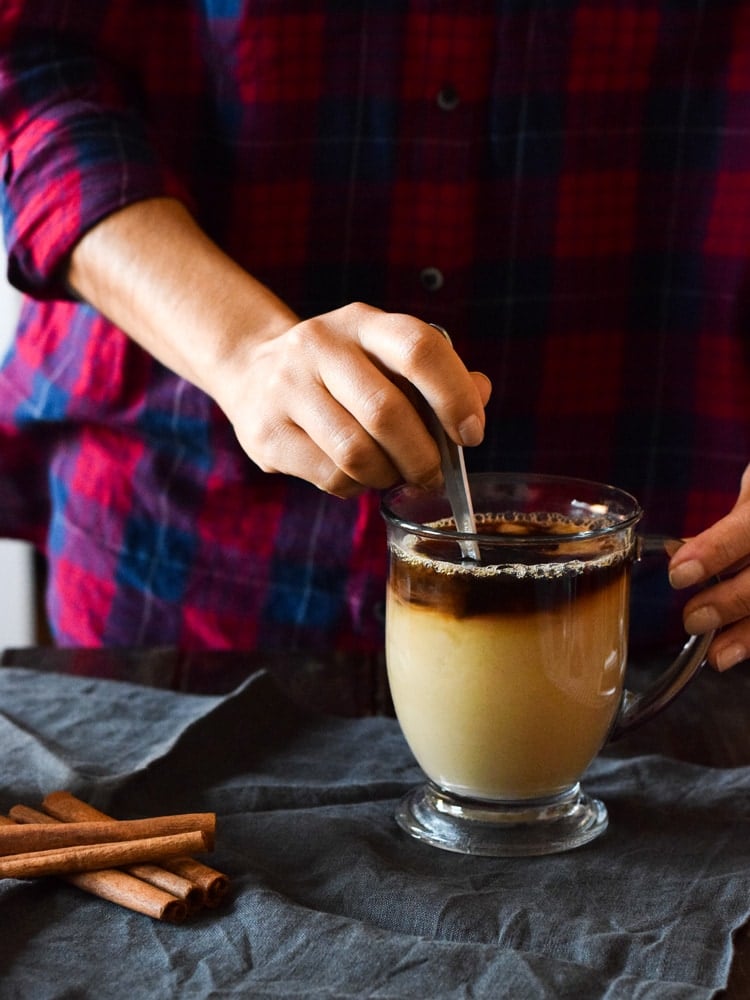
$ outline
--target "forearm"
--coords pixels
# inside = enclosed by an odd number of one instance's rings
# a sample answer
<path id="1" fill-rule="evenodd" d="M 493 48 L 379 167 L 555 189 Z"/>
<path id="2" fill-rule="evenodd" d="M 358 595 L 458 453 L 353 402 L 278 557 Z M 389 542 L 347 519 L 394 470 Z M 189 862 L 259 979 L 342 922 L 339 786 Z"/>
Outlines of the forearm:
<path id="1" fill-rule="evenodd" d="M 185 208 L 175 200 L 156 198 L 136 203 L 105 218 L 82 238 L 71 255 L 68 278 L 71 287 L 170 369 L 206 391 L 226 413 L 245 452 L 262 470 L 298 476 L 338 496 L 349 496 L 366 487 L 383 488 L 401 479 L 430 486 L 440 478 L 439 452 L 403 386 L 409 383 L 427 400 L 453 439 L 467 445 L 478 444 L 483 432 L 484 407 L 490 388 L 486 377 L 470 374 L 443 336 L 420 319 L 356 303 L 301 321 L 278 297 L 227 257 L 197 226 Z"/>
<path id="2" fill-rule="evenodd" d="M 250 346 L 281 333 L 297 322 L 295 314 L 265 286 L 251 277 L 206 236 L 178 200 L 155 198 L 134 203 L 104 219 L 80 239 L 70 258 L 68 281 L 73 290 L 128 334 L 158 360 L 217 399 L 228 373 L 240 367 Z"/>

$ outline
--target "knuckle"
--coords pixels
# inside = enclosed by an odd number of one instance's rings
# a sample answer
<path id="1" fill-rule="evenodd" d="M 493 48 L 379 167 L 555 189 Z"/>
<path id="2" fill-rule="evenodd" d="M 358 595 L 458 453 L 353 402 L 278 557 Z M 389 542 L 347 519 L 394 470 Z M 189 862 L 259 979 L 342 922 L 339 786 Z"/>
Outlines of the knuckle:
<path id="1" fill-rule="evenodd" d="M 422 470 L 418 472 L 415 478 L 415 482 L 426 487 L 433 487 L 442 482 L 442 474 L 440 462 L 425 464 Z"/>
<path id="2" fill-rule="evenodd" d="M 349 476 L 356 476 L 366 469 L 371 460 L 372 445 L 368 435 L 356 428 L 347 428 L 335 435 L 332 441 L 331 456 L 337 467 Z"/>
<path id="3" fill-rule="evenodd" d="M 291 353 L 292 358 L 303 356 L 310 349 L 314 350 L 322 338 L 324 331 L 324 326 L 320 318 L 314 317 L 292 328 L 287 335 L 287 354 Z"/>
<path id="4" fill-rule="evenodd" d="M 379 312 L 358 299 L 349 303 L 343 308 L 349 316 L 353 317 L 360 321 L 368 321 L 374 316 L 378 316 Z"/>
<path id="5" fill-rule="evenodd" d="M 360 415 L 362 424 L 376 437 L 389 428 L 393 419 L 392 415 L 395 402 L 396 391 L 392 385 L 388 385 L 379 387 L 360 399 L 359 404 Z"/>
<path id="6" fill-rule="evenodd" d="M 332 343 L 340 340 L 340 326 L 331 320 L 334 314 L 321 314 L 306 319 L 292 328 L 288 344 L 292 349 L 292 364 L 301 356 L 316 357 L 320 352 Z"/>
<path id="7" fill-rule="evenodd" d="M 739 589 L 733 594 L 732 605 L 732 612 L 734 620 L 739 620 L 745 618 L 750 617 L 750 591 Z"/>
<path id="8" fill-rule="evenodd" d="M 737 540 L 734 533 L 716 538 L 714 543 L 715 547 L 714 561 L 718 566 L 723 567 L 731 566 L 738 557 L 737 546 Z"/>
<path id="9" fill-rule="evenodd" d="M 400 349 L 403 373 L 408 377 L 432 366 L 440 351 L 444 350 L 445 342 L 437 332 L 428 328 L 411 328 L 401 339 Z"/>
<path id="10" fill-rule="evenodd" d="M 342 499 L 347 499 L 357 495 L 363 491 L 363 487 L 346 474 L 342 469 L 332 466 L 325 473 L 321 473 L 314 484 L 324 492 Z"/>
<path id="11" fill-rule="evenodd" d="M 265 472 L 274 472 L 279 471 L 278 456 L 283 455 L 290 437 L 292 428 L 286 421 L 261 418 L 251 428 L 241 435 L 237 435 L 244 449 L 252 460 Z"/>

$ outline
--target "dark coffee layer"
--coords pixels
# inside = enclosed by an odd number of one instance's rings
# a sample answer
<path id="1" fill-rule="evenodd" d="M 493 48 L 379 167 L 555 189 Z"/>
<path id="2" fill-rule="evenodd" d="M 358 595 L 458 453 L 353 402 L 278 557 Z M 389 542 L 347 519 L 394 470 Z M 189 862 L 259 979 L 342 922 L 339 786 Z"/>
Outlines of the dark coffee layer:
<path id="1" fill-rule="evenodd" d="M 506 517 L 481 520 L 480 533 L 501 535 L 509 542 L 515 536 L 560 537 L 559 543 L 550 537 L 550 543 L 530 554 L 527 547 L 509 545 L 502 548 L 503 563 L 498 565 L 498 548 L 491 545 L 479 546 L 482 558 L 478 566 L 462 560 L 457 542 L 447 539 L 412 538 L 413 547 L 405 551 L 392 547 L 390 586 L 397 599 L 405 603 L 431 608 L 458 618 L 492 614 L 530 614 L 558 607 L 601 590 L 629 572 L 629 555 L 609 537 L 573 542 L 574 550 L 562 539 L 591 527 L 561 517 Z"/>

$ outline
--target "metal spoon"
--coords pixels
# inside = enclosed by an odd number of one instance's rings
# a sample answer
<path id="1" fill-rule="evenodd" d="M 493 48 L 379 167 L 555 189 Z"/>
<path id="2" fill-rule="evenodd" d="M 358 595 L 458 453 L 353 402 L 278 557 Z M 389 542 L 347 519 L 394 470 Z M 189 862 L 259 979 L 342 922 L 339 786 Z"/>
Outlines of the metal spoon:
<path id="1" fill-rule="evenodd" d="M 432 409 L 428 408 L 429 430 L 438 445 L 446 491 L 458 532 L 476 535 L 476 523 L 465 464 L 463 448 L 455 443 L 447 434 Z M 479 562 L 481 558 L 478 543 L 473 539 L 463 539 L 459 542 L 464 557 Z M 429 323 L 439 332 L 451 343 L 451 339 L 445 329 L 434 323 Z"/>

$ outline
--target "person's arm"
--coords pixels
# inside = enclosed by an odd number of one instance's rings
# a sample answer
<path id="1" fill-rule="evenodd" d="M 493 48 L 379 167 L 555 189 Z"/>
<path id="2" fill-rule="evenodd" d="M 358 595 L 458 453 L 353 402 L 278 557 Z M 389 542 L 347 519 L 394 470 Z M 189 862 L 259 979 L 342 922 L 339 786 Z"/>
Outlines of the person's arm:
<path id="1" fill-rule="evenodd" d="M 742 477 L 738 499 L 732 510 L 713 526 L 685 542 L 672 557 L 670 564 L 670 579 L 676 590 L 704 583 L 714 576 L 723 576 L 721 581 L 693 596 L 686 604 L 683 616 L 686 629 L 690 634 L 703 634 L 715 628 L 722 628 L 710 647 L 709 662 L 717 670 L 725 670 L 750 657 L 750 465 Z"/>
<path id="2" fill-rule="evenodd" d="M 466 446 L 480 443 L 490 382 L 478 373 L 470 374 L 442 335 L 420 319 L 355 303 L 302 322 L 276 295 L 229 259 L 200 229 L 180 202 L 166 197 L 139 201 L 105 218 L 86 233 L 72 251 L 67 278 L 71 287 L 169 368 L 206 391 L 228 415 L 243 449 L 263 470 L 299 476 L 338 496 L 349 496 L 367 487 L 383 488 L 401 479 L 426 486 L 440 479 L 438 451 L 403 386 L 413 385 L 434 409 L 451 437 Z"/>
<path id="3" fill-rule="evenodd" d="M 57 0 L 9 0 L 0 6 L 0 142 L 3 152 L 3 207 L 11 283 L 35 297 L 69 296 L 68 284 L 169 367 L 204 388 L 228 414 L 243 447 L 262 469 L 299 475 L 334 493 L 348 495 L 365 486 L 384 486 L 401 477 L 423 484 L 437 478 L 438 451 L 399 385 L 404 378 L 423 392 L 451 434 L 469 445 L 481 439 L 488 382 L 480 376 L 472 378 L 439 333 L 417 318 L 391 315 L 357 304 L 302 322 L 274 295 L 239 268 L 203 235 L 183 206 L 189 197 L 158 155 L 137 112 L 137 75 L 126 71 L 133 52 L 121 27 L 138 23 L 128 0 L 118 0 L 117 17 L 100 18 L 101 4 L 90 0 L 71 5 Z"/>

